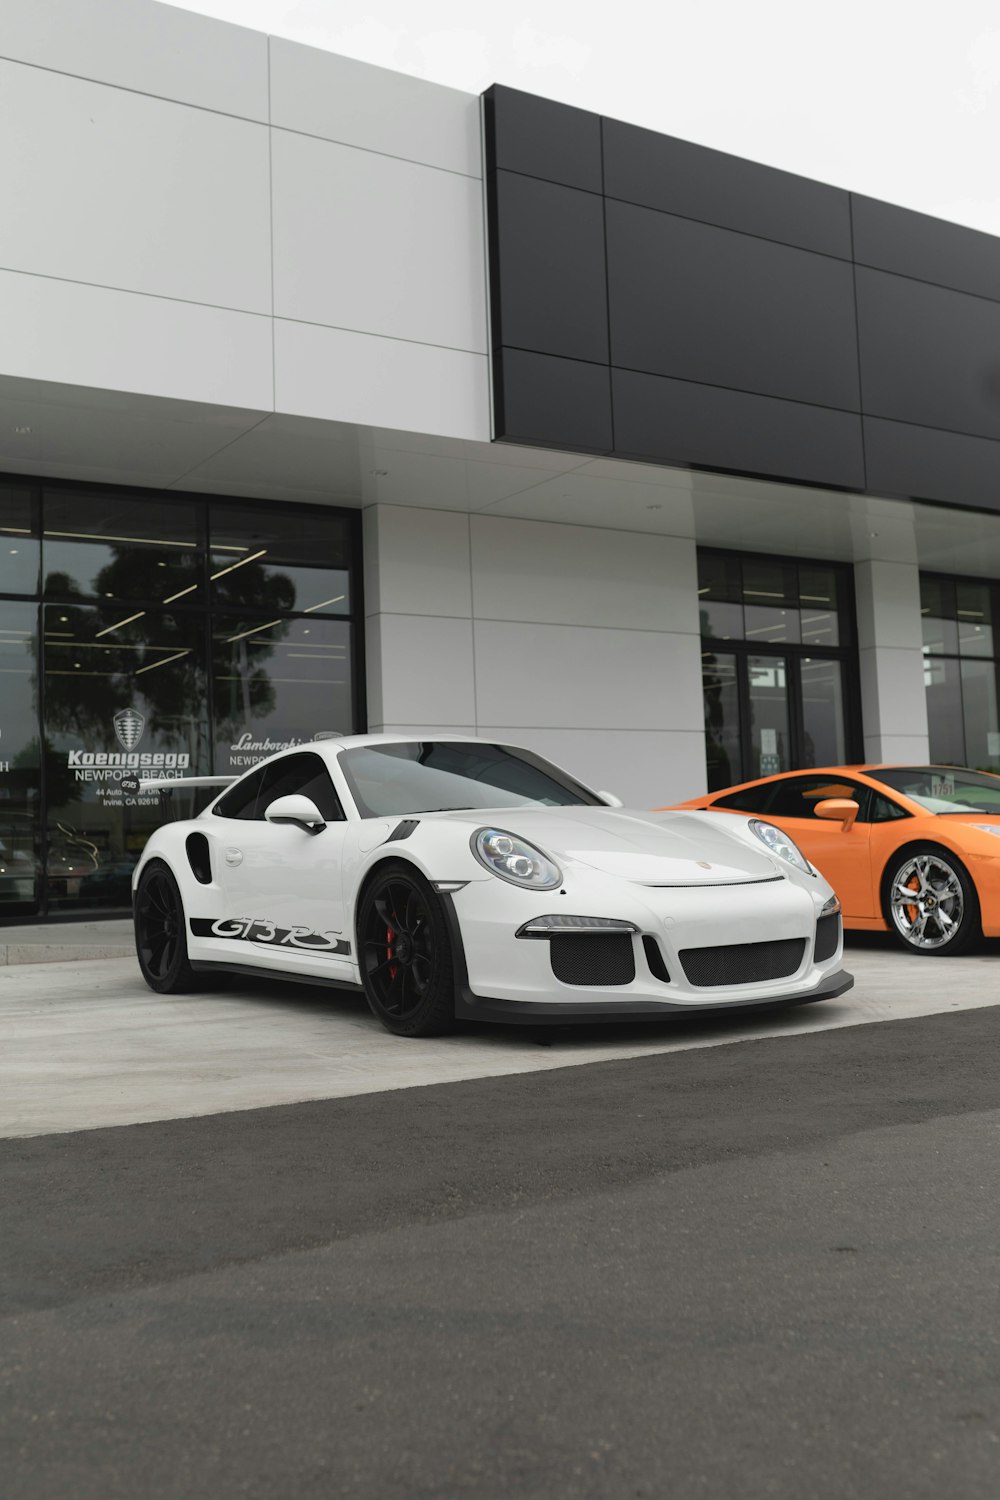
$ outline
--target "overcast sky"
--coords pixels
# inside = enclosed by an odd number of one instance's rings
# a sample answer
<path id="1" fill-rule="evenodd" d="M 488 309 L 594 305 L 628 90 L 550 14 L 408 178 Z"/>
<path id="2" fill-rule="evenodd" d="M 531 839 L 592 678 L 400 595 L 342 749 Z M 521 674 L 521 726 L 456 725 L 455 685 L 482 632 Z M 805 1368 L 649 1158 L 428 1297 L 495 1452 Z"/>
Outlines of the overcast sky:
<path id="1" fill-rule="evenodd" d="M 492 5 L 456 0 L 182 0 L 183 7 L 476 93 L 497 81 L 1000 234 L 1000 3 L 996 0 L 670 0 L 508 0 Z"/>

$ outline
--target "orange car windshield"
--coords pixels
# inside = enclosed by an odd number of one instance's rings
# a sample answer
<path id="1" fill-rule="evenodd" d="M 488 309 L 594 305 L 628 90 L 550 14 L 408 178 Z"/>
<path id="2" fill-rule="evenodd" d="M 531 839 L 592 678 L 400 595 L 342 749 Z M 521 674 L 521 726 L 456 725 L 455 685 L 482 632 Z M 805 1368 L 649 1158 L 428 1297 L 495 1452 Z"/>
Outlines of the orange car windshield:
<path id="1" fill-rule="evenodd" d="M 881 782 L 904 795 L 933 814 L 991 813 L 1000 815 L 1000 776 L 948 767 L 917 766 L 875 770 L 866 773 L 873 779 Z"/>

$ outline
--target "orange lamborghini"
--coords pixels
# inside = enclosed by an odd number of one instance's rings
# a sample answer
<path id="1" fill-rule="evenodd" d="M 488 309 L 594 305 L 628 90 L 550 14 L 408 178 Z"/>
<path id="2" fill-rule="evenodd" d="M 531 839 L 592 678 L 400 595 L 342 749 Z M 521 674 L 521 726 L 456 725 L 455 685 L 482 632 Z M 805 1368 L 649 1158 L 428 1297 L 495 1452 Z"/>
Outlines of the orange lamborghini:
<path id="1" fill-rule="evenodd" d="M 756 816 L 791 838 L 834 888 L 841 901 L 845 928 L 892 931 L 908 950 L 922 954 L 955 954 L 967 948 L 979 935 L 1000 936 L 1000 776 L 952 767 L 867 765 L 784 773 L 712 793 L 679 805 Z"/>

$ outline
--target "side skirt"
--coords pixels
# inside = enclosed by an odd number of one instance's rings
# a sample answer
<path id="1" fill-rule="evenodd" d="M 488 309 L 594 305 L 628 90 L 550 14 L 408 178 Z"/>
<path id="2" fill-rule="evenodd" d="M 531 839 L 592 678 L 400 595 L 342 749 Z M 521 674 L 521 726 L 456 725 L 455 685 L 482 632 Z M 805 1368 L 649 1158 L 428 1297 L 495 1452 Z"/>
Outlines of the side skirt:
<path id="1" fill-rule="evenodd" d="M 360 995 L 364 995 L 363 986 L 346 981 L 234 963 L 210 961 L 197 961 L 191 960 L 189 965 L 193 971 L 203 973 L 225 973 L 258 980 L 269 978 L 281 981 L 296 982 L 318 987 L 337 989 Z"/>

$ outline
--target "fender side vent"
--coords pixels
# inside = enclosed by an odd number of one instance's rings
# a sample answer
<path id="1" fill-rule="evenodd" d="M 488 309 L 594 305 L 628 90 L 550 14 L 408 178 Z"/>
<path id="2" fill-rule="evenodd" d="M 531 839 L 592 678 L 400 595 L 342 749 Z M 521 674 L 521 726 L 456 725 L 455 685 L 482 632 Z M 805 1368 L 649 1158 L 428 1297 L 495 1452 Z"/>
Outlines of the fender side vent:
<path id="1" fill-rule="evenodd" d="M 651 935 L 647 934 L 642 937 L 643 946 L 648 966 L 653 977 L 662 982 L 669 983 L 670 977 L 664 961 L 660 947 L 656 939 Z"/>
<path id="2" fill-rule="evenodd" d="M 189 864 L 197 881 L 204 885 L 210 884 L 212 880 L 212 874 L 209 842 L 205 835 L 200 833 L 192 833 L 186 838 L 185 847 Z"/>
<path id="3" fill-rule="evenodd" d="M 407 839 L 419 825 L 419 820 L 415 819 L 403 819 L 396 827 L 384 842 L 388 843 L 401 841 Z"/>

